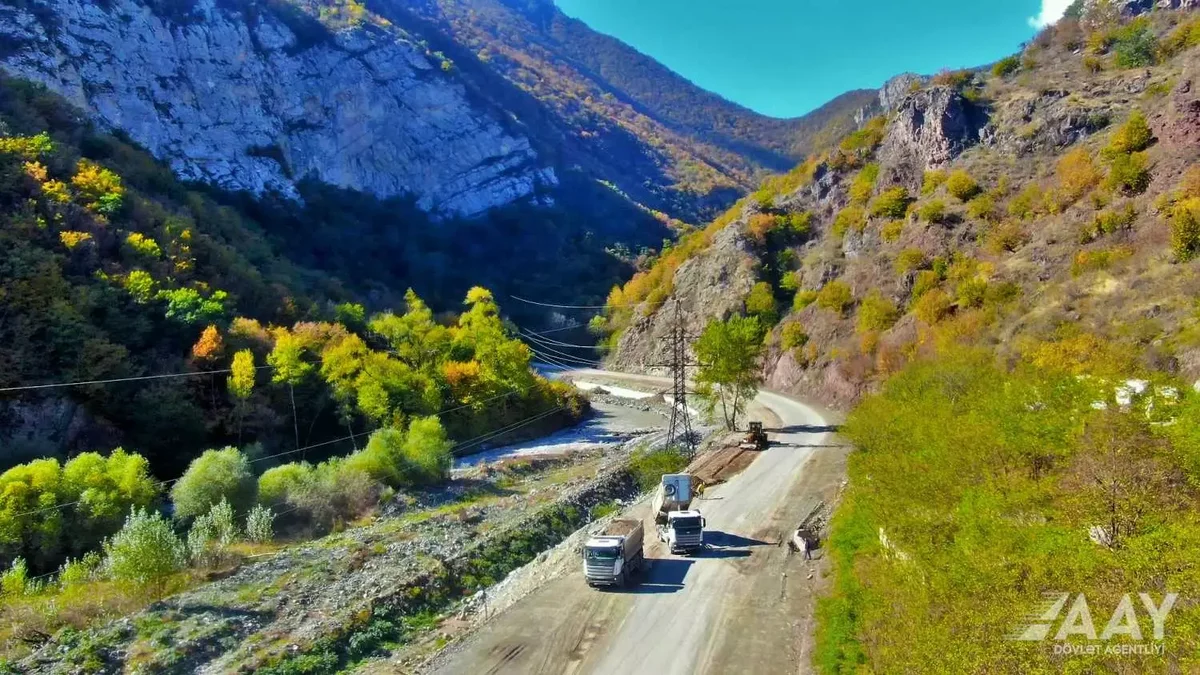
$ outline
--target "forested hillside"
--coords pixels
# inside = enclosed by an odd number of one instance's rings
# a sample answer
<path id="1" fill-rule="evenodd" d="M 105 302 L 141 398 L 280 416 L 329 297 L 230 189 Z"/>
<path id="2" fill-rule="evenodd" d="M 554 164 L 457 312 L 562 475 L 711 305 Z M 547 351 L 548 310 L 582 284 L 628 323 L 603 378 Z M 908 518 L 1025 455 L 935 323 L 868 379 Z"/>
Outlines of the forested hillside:
<path id="1" fill-rule="evenodd" d="M 0 300 L 4 309 L 0 340 L 4 467 L 31 458 L 122 446 L 147 457 L 156 476 L 173 478 L 203 449 L 236 443 L 264 456 L 319 443 L 316 458 L 347 452 L 357 445 L 348 437 L 382 426 L 404 426 L 410 417 L 457 408 L 444 422 L 452 439 L 466 439 L 554 406 L 564 395 L 528 373 L 529 352 L 508 336 L 492 295 L 467 280 L 502 282 L 515 262 L 501 253 L 503 240 L 520 247 L 542 227 L 538 250 L 554 250 L 555 220 L 521 219 L 521 231 L 503 225 L 518 214 L 497 214 L 494 220 L 441 224 L 437 236 L 458 236 L 450 241 L 421 241 L 408 227 L 431 232 L 428 222 L 401 202 L 381 204 L 362 196 L 316 190 L 305 206 L 233 200 L 178 183 L 170 171 L 125 141 L 93 130 L 68 104 L 38 86 L 5 78 L 0 81 L 0 229 L 5 254 L 0 262 Z M 590 255 L 561 240 L 553 266 Z M 437 316 L 409 283 L 443 310 L 466 309 Z M 618 274 L 616 263 L 598 259 L 591 264 Z M 110 380 L 124 381 L 64 387 L 42 385 Z M 507 397 L 486 407 L 481 401 L 503 393 Z M 470 264 L 486 254 L 490 264 Z"/>
<path id="2" fill-rule="evenodd" d="M 757 323 L 766 346 L 762 372 L 766 385 L 853 409 L 844 431 L 854 446 L 847 488 L 829 540 L 835 589 L 819 610 L 816 663 L 823 672 L 1188 672 L 1197 666 L 1196 466 L 1195 430 L 1200 231 L 1200 21 L 1194 11 L 1148 10 L 1134 3 L 1095 2 L 1040 34 L 1023 51 L 980 71 L 942 72 L 927 83 L 916 82 L 895 109 L 747 198 L 703 230 L 687 236 L 610 295 L 608 317 L 596 327 L 611 331 L 612 364 L 638 370 L 663 360 L 659 338 L 673 326 L 673 301 L 678 300 L 694 332 L 736 315 Z M 1084 593 L 1100 630 L 1125 593 L 1178 594 L 1161 652 L 1127 655 L 1103 649 L 1080 657 L 1052 650 L 1052 642 L 1011 642 L 1048 592 Z M 1136 618 L 1141 636 L 1153 634 L 1148 615 Z M 1137 641 L 1117 636 L 1118 649 Z"/>

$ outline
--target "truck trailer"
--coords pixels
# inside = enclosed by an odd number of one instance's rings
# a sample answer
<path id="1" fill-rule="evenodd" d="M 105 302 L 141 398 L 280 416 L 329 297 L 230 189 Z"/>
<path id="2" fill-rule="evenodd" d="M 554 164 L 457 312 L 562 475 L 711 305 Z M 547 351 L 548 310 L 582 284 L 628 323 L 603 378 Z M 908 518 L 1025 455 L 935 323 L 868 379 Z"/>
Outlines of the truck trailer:
<path id="1" fill-rule="evenodd" d="M 662 476 L 659 487 L 652 503 L 657 533 L 660 540 L 666 543 L 671 553 L 690 553 L 704 548 L 704 527 L 706 523 L 700 511 L 689 508 L 697 492 L 697 482 L 690 474 L 667 474 Z"/>
<path id="2" fill-rule="evenodd" d="M 600 532 L 593 534 L 586 542 L 583 551 L 585 578 L 590 586 L 626 586 L 632 576 L 644 567 L 645 561 L 643 552 L 644 530 L 641 520 L 627 519 L 616 519 Z"/>

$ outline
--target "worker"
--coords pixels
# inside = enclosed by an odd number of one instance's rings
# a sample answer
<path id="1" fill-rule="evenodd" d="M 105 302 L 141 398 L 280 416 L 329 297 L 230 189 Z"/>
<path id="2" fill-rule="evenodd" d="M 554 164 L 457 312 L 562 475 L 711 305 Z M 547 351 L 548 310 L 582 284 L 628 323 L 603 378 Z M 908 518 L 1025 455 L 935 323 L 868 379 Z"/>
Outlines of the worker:
<path id="1" fill-rule="evenodd" d="M 811 560 L 811 552 L 808 538 L 802 534 L 799 534 L 797 538 L 799 547 L 804 556 L 804 560 Z"/>

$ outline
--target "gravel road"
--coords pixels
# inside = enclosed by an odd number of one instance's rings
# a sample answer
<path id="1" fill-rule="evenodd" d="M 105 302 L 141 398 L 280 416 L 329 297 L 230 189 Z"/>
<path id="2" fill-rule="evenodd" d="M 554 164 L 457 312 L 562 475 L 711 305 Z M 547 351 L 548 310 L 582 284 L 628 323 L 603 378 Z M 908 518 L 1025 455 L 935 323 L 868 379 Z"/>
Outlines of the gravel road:
<path id="1" fill-rule="evenodd" d="M 486 624 L 470 638 L 430 665 L 433 672 L 518 673 L 628 672 L 661 675 L 706 672 L 799 672 L 807 669 L 813 598 L 820 582 L 820 561 L 804 561 L 789 553 L 785 543 L 796 523 L 820 504 L 832 500 L 844 473 L 846 449 L 836 441 L 828 414 L 778 394 L 761 392 L 756 400 L 776 414 L 783 424 L 771 431 L 772 445 L 752 465 L 727 483 L 710 489 L 697 504 L 706 516 L 711 550 L 693 557 L 670 556 L 657 541 L 647 540 L 650 568 L 639 585 L 626 591 L 607 592 L 588 588 L 579 571 L 553 580 Z M 622 379 L 659 383 L 661 378 L 621 375 Z M 631 515 L 648 517 L 643 504 Z"/>

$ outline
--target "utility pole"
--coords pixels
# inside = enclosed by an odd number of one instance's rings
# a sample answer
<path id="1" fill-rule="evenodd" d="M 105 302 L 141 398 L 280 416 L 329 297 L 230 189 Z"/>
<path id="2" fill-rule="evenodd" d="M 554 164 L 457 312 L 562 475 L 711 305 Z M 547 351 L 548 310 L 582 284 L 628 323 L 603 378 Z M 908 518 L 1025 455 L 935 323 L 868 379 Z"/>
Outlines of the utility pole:
<path id="1" fill-rule="evenodd" d="M 669 364 L 663 364 L 671 370 L 673 381 L 671 415 L 666 447 L 680 446 L 689 458 L 694 456 L 696 448 L 687 401 L 687 368 L 699 365 L 688 361 L 687 352 L 690 337 L 685 329 L 680 303 L 677 298 L 674 303 L 674 324 L 668 336 L 663 339 L 669 342 Z"/>

